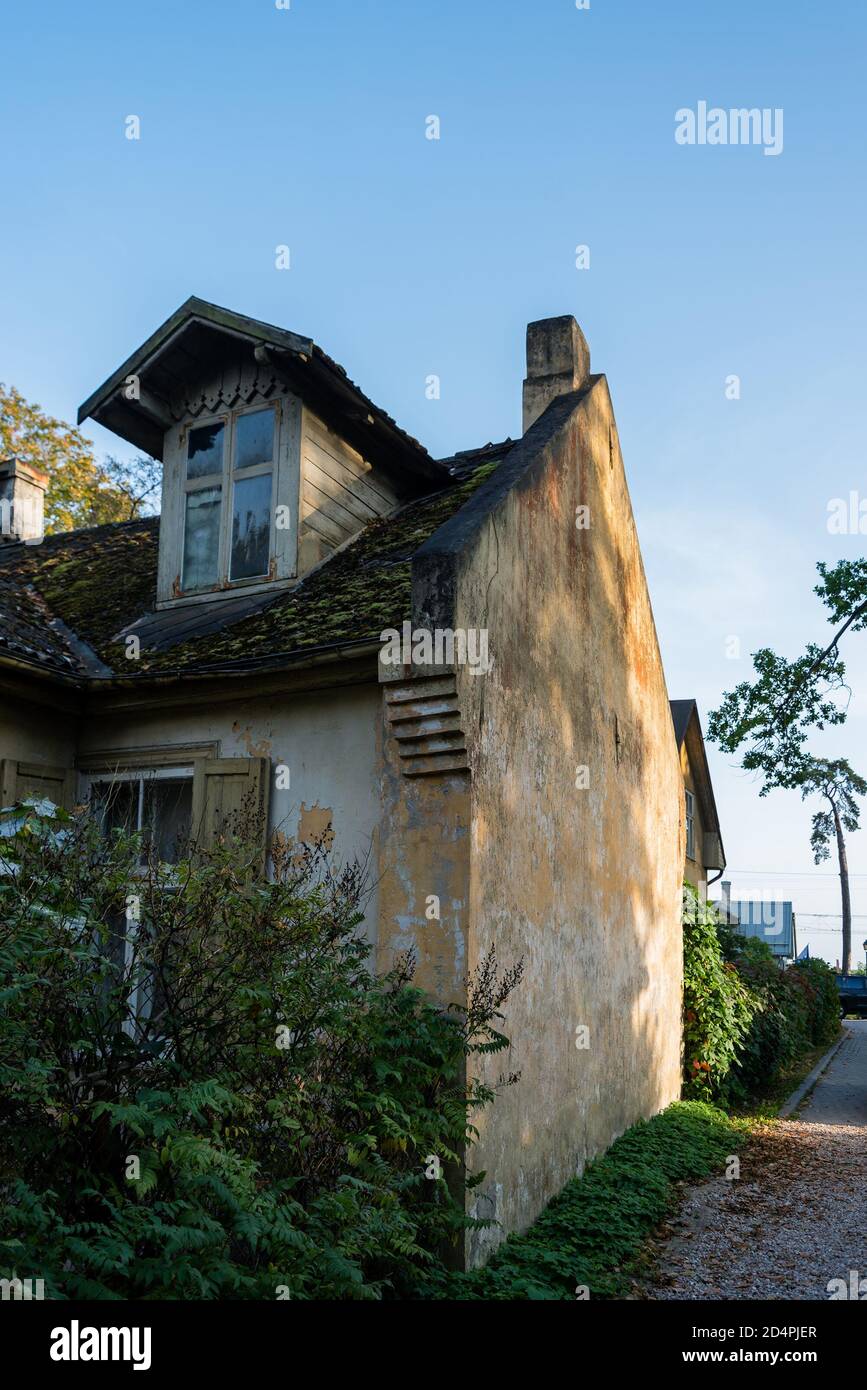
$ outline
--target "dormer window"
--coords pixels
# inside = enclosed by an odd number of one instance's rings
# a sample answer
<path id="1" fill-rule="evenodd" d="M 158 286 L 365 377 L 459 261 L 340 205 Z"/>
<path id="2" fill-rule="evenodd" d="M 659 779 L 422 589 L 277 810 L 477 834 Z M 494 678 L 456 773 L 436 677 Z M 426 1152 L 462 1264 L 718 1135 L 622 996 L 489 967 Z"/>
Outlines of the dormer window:
<path id="1" fill-rule="evenodd" d="M 444 485 L 449 472 L 375 407 L 339 366 L 310 339 L 191 297 L 79 408 L 79 423 L 90 417 L 164 464 L 155 597 L 157 610 L 214 604 L 214 619 L 250 612 L 302 579 L 370 524 L 403 502 Z M 178 637 L 185 629 L 183 613 L 171 629 Z"/>
<path id="2" fill-rule="evenodd" d="M 190 427 L 186 430 L 183 545 L 181 587 L 184 594 L 225 587 L 243 581 L 264 580 L 269 576 L 273 554 L 275 461 L 277 456 L 277 412 L 275 404 L 250 408 Z"/>

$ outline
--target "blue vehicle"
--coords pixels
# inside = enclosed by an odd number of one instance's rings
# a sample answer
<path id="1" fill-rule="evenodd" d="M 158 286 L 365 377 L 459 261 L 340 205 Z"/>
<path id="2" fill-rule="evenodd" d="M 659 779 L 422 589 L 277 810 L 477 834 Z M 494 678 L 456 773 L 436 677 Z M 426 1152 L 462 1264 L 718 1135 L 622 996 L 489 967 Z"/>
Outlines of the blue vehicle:
<path id="1" fill-rule="evenodd" d="M 851 1013 L 856 1013 L 860 1017 L 867 1017 L 867 975 L 848 975 L 838 974 L 835 976 L 840 1000 L 841 1018 Z"/>

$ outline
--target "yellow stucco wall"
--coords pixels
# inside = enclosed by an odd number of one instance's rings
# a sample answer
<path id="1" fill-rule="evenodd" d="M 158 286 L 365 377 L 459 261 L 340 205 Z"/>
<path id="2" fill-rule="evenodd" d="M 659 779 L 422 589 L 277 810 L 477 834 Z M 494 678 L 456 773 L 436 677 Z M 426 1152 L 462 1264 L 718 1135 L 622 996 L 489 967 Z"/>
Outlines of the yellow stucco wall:
<path id="1" fill-rule="evenodd" d="M 456 626 L 487 625 L 494 670 L 483 678 L 459 671 L 459 688 L 473 783 L 468 962 L 471 970 L 492 943 L 503 967 L 524 959 L 525 979 L 508 1005 L 504 1029 L 512 1041 L 509 1056 L 492 1057 L 483 1070 L 492 1085 L 503 1071 L 520 1070 L 522 1078 L 478 1118 L 480 1141 L 471 1154 L 472 1168 L 488 1173 L 473 1209 L 500 1222 L 502 1231 L 471 1238 L 469 1259 L 477 1262 L 507 1231 L 525 1228 L 563 1184 L 637 1119 L 660 1110 L 679 1095 L 682 961 L 680 898 L 683 857 L 683 786 L 660 655 L 606 381 L 602 379 L 582 398 L 525 482 L 510 490 L 472 549 L 458 581 Z M 576 528 L 576 508 L 590 506 L 590 528 Z M 589 787 L 575 787 L 579 767 L 588 768 Z M 589 1047 L 577 1047 L 584 1026 Z"/>
<path id="2" fill-rule="evenodd" d="M 384 740 L 382 820 L 379 841 L 379 919 L 377 965 L 382 972 L 392 968 L 400 956 L 412 950 L 416 962 L 415 983 L 443 1004 L 464 1002 L 467 967 L 467 941 L 470 922 L 469 897 L 471 806 L 468 772 L 456 769 L 437 776 L 406 777 L 398 749 L 385 720 Z"/>

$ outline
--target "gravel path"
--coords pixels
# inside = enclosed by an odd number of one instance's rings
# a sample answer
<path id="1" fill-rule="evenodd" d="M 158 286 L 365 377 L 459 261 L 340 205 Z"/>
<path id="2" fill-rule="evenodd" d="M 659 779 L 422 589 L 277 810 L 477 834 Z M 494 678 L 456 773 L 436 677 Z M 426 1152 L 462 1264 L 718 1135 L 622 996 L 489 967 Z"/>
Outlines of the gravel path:
<path id="1" fill-rule="evenodd" d="M 690 1189 L 679 1211 L 663 1231 L 656 1251 L 657 1273 L 643 1288 L 643 1297 L 662 1300 L 723 1299 L 829 1300 L 828 1281 L 841 1278 L 849 1289 L 851 1270 L 864 1280 L 862 1298 L 867 1299 L 867 1020 L 844 1023 L 848 1036 L 797 1117 L 761 1127 L 740 1156 L 740 1180 L 717 1179 Z"/>

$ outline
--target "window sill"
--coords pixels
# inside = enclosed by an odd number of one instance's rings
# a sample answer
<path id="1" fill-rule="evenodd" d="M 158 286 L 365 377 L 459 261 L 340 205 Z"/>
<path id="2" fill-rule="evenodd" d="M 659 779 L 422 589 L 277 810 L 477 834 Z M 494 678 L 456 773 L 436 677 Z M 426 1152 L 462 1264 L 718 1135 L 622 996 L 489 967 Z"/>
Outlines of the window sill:
<path id="1" fill-rule="evenodd" d="M 278 592 L 295 586 L 299 580 L 295 574 L 277 579 L 239 580 L 223 588 L 218 588 L 182 595 L 180 597 L 158 600 L 155 606 L 156 612 L 179 607 L 218 601 L 226 601 L 232 598 L 268 592 Z"/>

